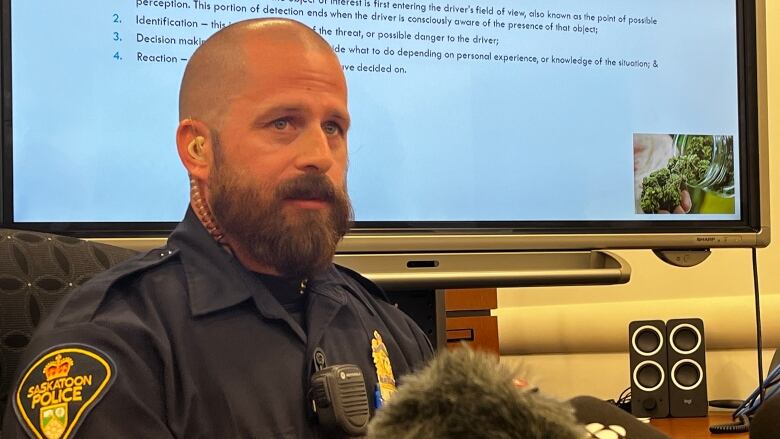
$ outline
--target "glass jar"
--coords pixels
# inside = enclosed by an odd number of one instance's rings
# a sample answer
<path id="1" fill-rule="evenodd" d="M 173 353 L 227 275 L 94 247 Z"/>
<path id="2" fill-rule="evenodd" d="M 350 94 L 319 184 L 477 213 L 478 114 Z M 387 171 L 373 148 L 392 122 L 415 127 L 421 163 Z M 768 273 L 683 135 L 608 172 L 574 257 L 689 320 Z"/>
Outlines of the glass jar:
<path id="1" fill-rule="evenodd" d="M 679 134 L 674 136 L 675 152 L 676 157 L 692 155 L 708 163 L 705 170 L 696 181 L 689 181 L 688 185 L 694 188 L 698 188 L 724 198 L 734 198 L 733 136 L 717 135 L 683 135 Z"/>

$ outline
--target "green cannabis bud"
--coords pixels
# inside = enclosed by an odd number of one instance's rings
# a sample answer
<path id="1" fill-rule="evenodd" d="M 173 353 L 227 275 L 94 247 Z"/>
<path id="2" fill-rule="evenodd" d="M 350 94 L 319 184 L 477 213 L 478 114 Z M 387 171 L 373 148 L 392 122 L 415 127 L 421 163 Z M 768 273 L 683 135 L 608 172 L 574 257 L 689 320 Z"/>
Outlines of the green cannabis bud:
<path id="1" fill-rule="evenodd" d="M 655 213 L 661 210 L 673 211 L 681 202 L 681 191 L 702 180 L 711 162 L 713 147 L 712 136 L 690 136 L 681 155 L 671 158 L 665 167 L 655 171 L 643 179 L 640 206 L 644 213 Z"/>
<path id="2" fill-rule="evenodd" d="M 709 160 L 703 160 L 693 155 L 685 155 L 677 157 L 670 158 L 667 168 L 672 172 L 680 175 L 687 186 L 701 181 L 705 174 L 709 166 L 710 162 Z"/>
<path id="3" fill-rule="evenodd" d="M 684 149 L 685 155 L 692 155 L 702 160 L 710 161 L 712 156 L 713 146 L 713 141 L 712 136 L 690 136 Z"/>
<path id="4" fill-rule="evenodd" d="M 643 187 L 640 202 L 640 206 L 645 213 L 654 213 L 660 210 L 665 210 L 672 211 L 674 207 L 680 204 L 680 192 L 683 188 L 683 178 L 680 174 L 672 172 L 669 167 L 665 167 L 654 172 L 644 178 L 642 186 Z"/>

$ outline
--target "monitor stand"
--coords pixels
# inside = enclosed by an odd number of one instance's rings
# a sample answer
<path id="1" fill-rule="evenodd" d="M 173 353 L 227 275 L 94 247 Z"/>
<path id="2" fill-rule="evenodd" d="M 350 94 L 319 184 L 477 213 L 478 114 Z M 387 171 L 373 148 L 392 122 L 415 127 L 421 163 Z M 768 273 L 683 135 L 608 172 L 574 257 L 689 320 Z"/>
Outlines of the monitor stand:
<path id="1" fill-rule="evenodd" d="M 709 257 L 711 253 L 710 249 L 671 250 L 657 249 L 652 250 L 656 256 L 663 261 L 671 265 L 679 267 L 691 267 L 700 264 Z"/>

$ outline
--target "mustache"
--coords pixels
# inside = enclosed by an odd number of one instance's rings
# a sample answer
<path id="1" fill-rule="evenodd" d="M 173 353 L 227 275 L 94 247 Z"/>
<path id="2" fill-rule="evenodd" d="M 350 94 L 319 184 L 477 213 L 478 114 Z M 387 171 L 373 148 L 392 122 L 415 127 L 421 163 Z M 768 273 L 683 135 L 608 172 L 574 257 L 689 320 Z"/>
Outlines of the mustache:
<path id="1" fill-rule="evenodd" d="M 321 200 L 327 202 L 335 202 L 341 191 L 335 187 L 331 180 L 321 174 L 310 173 L 299 176 L 282 183 L 276 190 L 277 199 L 290 199 Z"/>

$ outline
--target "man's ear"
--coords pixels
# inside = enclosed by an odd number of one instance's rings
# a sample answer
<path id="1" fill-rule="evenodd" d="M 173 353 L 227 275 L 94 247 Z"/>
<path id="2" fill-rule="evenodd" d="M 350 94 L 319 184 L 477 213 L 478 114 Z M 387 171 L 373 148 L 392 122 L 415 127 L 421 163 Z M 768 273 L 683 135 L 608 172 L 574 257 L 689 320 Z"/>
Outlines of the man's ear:
<path id="1" fill-rule="evenodd" d="M 198 180 L 203 181 L 207 180 L 213 161 L 213 139 L 206 124 L 196 119 L 188 118 L 181 121 L 178 126 L 176 136 L 177 149 L 180 159 L 190 175 Z"/>

